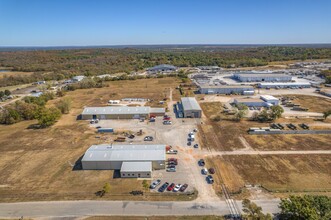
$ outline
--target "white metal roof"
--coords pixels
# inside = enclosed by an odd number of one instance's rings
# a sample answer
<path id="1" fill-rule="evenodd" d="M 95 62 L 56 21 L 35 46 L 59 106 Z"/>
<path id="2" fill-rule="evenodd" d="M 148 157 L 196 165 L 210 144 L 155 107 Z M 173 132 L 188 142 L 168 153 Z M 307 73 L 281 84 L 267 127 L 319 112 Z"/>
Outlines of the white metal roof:
<path id="1" fill-rule="evenodd" d="M 100 145 L 92 145 L 85 153 L 82 161 L 160 161 L 165 160 L 165 149 L 166 145 L 116 145 L 102 144 Z"/>
<path id="2" fill-rule="evenodd" d="M 227 89 L 234 89 L 241 88 L 250 89 L 254 89 L 254 87 L 249 85 L 201 85 L 198 87 L 203 88 L 217 88 L 224 89 L 222 88 Z"/>
<path id="3" fill-rule="evenodd" d="M 106 107 L 85 107 L 82 113 L 82 115 L 88 115 L 107 114 L 149 114 L 150 112 L 150 107 L 138 107 L 120 106 L 108 106 Z"/>
<path id="4" fill-rule="evenodd" d="M 201 110 L 201 107 L 200 106 L 194 97 L 182 97 L 181 100 L 183 107 L 184 110 Z"/>
<path id="5" fill-rule="evenodd" d="M 239 73 L 241 74 L 234 74 L 237 76 L 242 78 L 243 77 L 253 78 L 253 77 L 257 78 L 262 77 L 277 78 L 282 77 L 293 78 L 289 75 L 281 74 L 263 74 L 265 73 L 261 74 L 254 73 L 252 74 L 245 74 Z"/>
<path id="6" fill-rule="evenodd" d="M 152 162 L 123 162 L 121 168 L 121 172 L 148 172 L 152 171 Z"/>
<path id="7" fill-rule="evenodd" d="M 266 101 L 278 101 L 279 99 L 273 96 L 269 95 L 261 95 L 260 98 Z"/>

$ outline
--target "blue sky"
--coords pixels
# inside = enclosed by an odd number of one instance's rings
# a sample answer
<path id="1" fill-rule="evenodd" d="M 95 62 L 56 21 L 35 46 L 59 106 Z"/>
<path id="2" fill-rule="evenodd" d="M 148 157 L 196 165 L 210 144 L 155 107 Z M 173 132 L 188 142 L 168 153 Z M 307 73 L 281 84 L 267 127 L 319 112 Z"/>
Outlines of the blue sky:
<path id="1" fill-rule="evenodd" d="M 331 0 L 212 0 L 88 0 L 0 0 L 0 46 L 48 46 L 123 45 L 146 44 L 264 44 L 303 43 L 331 43 Z"/>

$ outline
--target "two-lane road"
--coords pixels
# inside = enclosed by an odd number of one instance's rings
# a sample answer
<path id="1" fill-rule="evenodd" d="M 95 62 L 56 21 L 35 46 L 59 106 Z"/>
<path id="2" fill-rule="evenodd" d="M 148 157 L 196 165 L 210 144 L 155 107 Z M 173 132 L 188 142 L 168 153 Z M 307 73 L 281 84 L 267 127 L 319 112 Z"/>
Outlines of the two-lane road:
<path id="1" fill-rule="evenodd" d="M 40 202 L 5 203 L 0 203 L 0 218 L 17 218 L 23 216 L 27 218 L 74 217 L 94 216 L 103 215 L 135 216 L 170 215 L 223 215 L 230 214 L 225 201 L 213 202 L 197 202 L 193 201 L 183 202 L 160 202 L 138 201 L 62 201 Z M 270 213 L 278 213 L 278 208 L 279 200 L 275 199 L 270 200 L 260 200 L 254 201 L 263 208 L 264 211 Z M 241 208 L 241 201 L 237 201 L 240 208 Z"/>

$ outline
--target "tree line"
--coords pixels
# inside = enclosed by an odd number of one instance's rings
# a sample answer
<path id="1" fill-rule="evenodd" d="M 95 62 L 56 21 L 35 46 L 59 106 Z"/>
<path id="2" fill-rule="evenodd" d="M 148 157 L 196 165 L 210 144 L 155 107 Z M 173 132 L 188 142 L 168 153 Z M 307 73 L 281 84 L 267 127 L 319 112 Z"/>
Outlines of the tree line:
<path id="1" fill-rule="evenodd" d="M 10 68 L 14 71 L 22 71 L 35 72 L 31 75 L 27 76 L 6 76 L 0 79 L 0 86 L 8 86 L 20 84 L 24 84 L 44 80 L 59 80 L 78 75 L 90 76 L 104 74 L 112 74 L 121 72 L 128 73 L 161 64 L 171 64 L 180 67 L 185 67 L 205 65 L 217 65 L 224 68 L 233 67 L 248 67 L 265 65 L 273 61 L 300 60 L 310 59 L 331 58 L 331 48 L 314 48 L 292 47 L 269 46 L 267 47 L 257 47 L 233 49 L 216 48 L 197 48 L 176 50 L 174 49 L 134 49 L 130 48 L 116 49 L 87 49 L 65 50 L 33 51 L 22 51 L 0 52 L 0 66 Z"/>

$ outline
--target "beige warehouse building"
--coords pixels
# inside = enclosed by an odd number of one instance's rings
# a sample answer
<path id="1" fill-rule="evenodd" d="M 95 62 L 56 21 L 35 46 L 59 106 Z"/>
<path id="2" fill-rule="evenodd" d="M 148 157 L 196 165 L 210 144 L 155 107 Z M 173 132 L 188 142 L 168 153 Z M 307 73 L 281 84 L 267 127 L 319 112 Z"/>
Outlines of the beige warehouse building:
<path id="1" fill-rule="evenodd" d="M 165 169 L 165 165 L 166 153 L 165 154 L 166 145 L 115 145 L 103 144 L 101 145 L 92 145 L 85 153 L 81 161 L 82 163 L 82 168 L 85 170 L 120 170 L 121 177 L 140 178 L 147 178 L 151 177 L 152 170 Z"/>

